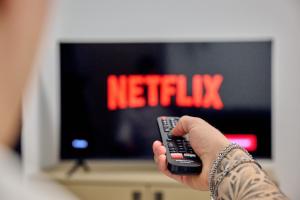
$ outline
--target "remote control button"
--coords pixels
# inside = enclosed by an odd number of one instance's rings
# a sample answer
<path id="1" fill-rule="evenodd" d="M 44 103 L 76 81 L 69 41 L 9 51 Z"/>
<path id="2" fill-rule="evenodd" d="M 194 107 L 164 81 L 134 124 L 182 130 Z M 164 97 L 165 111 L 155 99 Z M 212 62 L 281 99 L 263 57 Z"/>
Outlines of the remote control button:
<path id="1" fill-rule="evenodd" d="M 184 153 L 184 157 L 187 158 L 192 159 L 197 157 L 196 154 L 188 153 Z"/>
<path id="2" fill-rule="evenodd" d="M 175 144 L 171 142 L 168 142 L 168 147 L 171 148 L 175 147 Z"/>
<path id="3" fill-rule="evenodd" d="M 178 150 L 186 152 L 186 149 L 183 147 L 178 147 Z"/>
<path id="4" fill-rule="evenodd" d="M 180 142 L 176 142 L 177 145 L 183 147 L 184 145 L 184 144 Z"/>
<path id="5" fill-rule="evenodd" d="M 174 139 L 177 141 L 175 142 L 182 143 L 183 142 L 182 138 L 178 137 Z"/>
<path id="6" fill-rule="evenodd" d="M 172 153 L 170 154 L 172 159 L 183 159 L 183 154 L 181 153 Z"/>
<path id="7" fill-rule="evenodd" d="M 182 163 L 188 164 L 189 163 L 194 163 L 194 161 L 192 160 L 188 160 L 185 159 L 181 160 L 176 160 L 177 162 Z"/>

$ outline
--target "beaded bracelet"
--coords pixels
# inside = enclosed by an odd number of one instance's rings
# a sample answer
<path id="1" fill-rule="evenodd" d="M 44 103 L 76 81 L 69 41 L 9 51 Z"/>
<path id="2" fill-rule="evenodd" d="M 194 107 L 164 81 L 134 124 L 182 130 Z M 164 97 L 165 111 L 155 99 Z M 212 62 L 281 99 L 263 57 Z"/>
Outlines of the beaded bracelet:
<path id="1" fill-rule="evenodd" d="M 217 158 L 213 163 L 213 164 L 209 173 L 208 179 L 209 183 L 209 188 L 212 196 L 211 196 L 213 199 L 213 195 L 215 190 L 215 184 L 214 177 L 216 172 L 218 168 L 221 163 L 222 160 L 234 149 L 239 149 L 243 151 L 249 158 L 250 159 L 252 159 L 252 157 L 244 148 L 239 145 L 235 143 L 230 143 L 227 147 L 218 154 Z"/>

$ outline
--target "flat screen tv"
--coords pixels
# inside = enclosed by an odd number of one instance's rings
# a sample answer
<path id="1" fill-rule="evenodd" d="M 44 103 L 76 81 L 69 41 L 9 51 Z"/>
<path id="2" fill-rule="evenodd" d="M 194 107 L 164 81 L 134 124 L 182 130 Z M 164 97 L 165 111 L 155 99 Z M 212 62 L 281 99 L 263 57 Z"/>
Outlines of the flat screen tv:
<path id="1" fill-rule="evenodd" d="M 61 159 L 73 159 L 78 157 L 78 152 L 86 158 L 93 159 L 152 159 L 153 155 L 151 146 L 153 141 L 159 139 L 159 135 L 156 122 L 157 116 L 176 116 L 189 115 L 203 118 L 217 128 L 232 141 L 240 144 L 250 151 L 256 158 L 271 158 L 271 66 L 272 40 L 266 41 L 212 42 L 161 42 L 101 43 L 63 42 L 59 43 L 60 53 L 61 111 Z"/>

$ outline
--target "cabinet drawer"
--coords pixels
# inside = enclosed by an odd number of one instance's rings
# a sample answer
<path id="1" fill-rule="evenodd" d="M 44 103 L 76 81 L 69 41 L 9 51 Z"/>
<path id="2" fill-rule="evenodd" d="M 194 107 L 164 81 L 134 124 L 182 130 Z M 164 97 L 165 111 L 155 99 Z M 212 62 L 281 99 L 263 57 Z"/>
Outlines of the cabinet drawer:
<path id="1" fill-rule="evenodd" d="M 168 187 L 152 187 L 151 190 L 151 194 L 153 195 L 151 199 L 156 200 L 181 200 L 185 199 L 190 200 L 210 200 L 210 193 L 207 191 L 200 191 L 194 190 L 187 188 L 180 187 L 176 188 Z"/>

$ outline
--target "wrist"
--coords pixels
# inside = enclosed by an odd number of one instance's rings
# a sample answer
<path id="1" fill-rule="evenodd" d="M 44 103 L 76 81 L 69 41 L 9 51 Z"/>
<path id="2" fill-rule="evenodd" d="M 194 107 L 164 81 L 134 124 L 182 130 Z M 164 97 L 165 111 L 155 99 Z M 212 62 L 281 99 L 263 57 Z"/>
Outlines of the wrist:
<path id="1" fill-rule="evenodd" d="M 212 199 L 216 198 L 217 194 L 218 187 L 224 178 L 227 174 L 238 166 L 242 164 L 249 163 L 255 163 L 260 167 L 252 157 L 245 149 L 238 145 L 233 143 L 232 143 L 227 146 L 224 150 L 220 151 L 215 161 L 214 161 L 210 170 L 209 177 L 208 182 L 209 180 L 209 187 L 212 197 Z"/>

